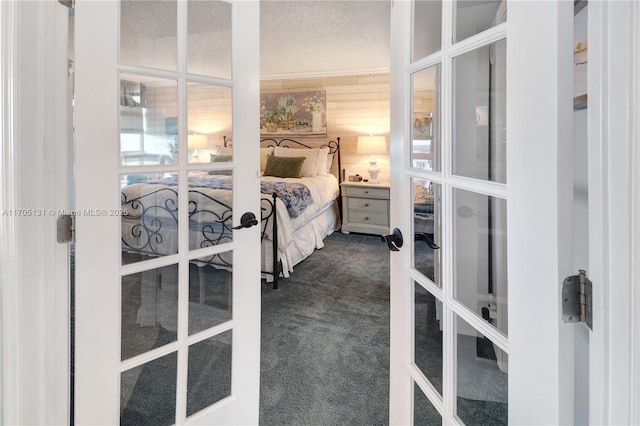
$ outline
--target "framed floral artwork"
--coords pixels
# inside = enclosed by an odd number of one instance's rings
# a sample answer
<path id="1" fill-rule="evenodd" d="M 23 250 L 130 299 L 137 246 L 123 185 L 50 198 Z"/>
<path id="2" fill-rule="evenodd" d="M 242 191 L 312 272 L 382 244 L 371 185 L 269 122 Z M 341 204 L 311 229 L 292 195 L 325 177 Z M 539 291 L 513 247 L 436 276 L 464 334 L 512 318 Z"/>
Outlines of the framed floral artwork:
<path id="1" fill-rule="evenodd" d="M 414 112 L 413 116 L 413 120 L 412 139 L 417 140 L 432 139 L 433 135 L 433 112 Z"/>
<path id="2" fill-rule="evenodd" d="M 261 135 L 269 136 L 294 135 L 300 137 L 326 137 L 326 93 L 323 89 L 318 91 L 275 93 L 261 93 L 261 114 L 260 119 Z"/>

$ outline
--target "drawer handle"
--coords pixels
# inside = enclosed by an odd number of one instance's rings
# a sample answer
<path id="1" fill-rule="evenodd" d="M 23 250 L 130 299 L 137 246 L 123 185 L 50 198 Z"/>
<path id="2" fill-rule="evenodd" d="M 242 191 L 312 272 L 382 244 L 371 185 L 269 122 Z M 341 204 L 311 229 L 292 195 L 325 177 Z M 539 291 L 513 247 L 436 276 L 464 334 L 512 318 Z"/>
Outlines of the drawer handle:
<path id="1" fill-rule="evenodd" d="M 369 207 L 369 203 L 365 203 L 364 206 L 365 207 Z"/>
<path id="2" fill-rule="evenodd" d="M 369 191 L 367 190 L 364 191 L 365 194 L 369 194 Z"/>
<path id="3" fill-rule="evenodd" d="M 364 221 L 368 221 L 371 219 L 368 217 L 363 218 L 366 220 Z"/>

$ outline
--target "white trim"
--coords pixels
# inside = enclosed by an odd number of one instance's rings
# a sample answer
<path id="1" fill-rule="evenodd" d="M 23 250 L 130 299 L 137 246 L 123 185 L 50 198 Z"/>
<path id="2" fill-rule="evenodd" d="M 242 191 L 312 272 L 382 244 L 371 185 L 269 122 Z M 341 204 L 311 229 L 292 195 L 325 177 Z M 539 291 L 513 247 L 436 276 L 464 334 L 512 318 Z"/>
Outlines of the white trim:
<path id="1" fill-rule="evenodd" d="M 640 165 L 640 120 L 634 120 L 632 132 L 632 208 L 631 216 L 633 220 L 631 231 L 632 241 L 631 259 L 632 263 L 631 287 L 633 294 L 632 313 L 632 334 L 633 344 L 631 357 L 634 362 L 631 375 L 634 386 L 631 390 L 631 401 L 632 405 L 631 424 L 640 424 L 640 312 L 638 308 L 640 304 Z M 640 51 L 640 4 L 632 2 L 632 52 L 634 52 L 632 67 L 632 94 L 631 117 L 638 117 L 640 113 L 640 54 L 636 53 Z"/>
<path id="2" fill-rule="evenodd" d="M 355 69 L 339 70 L 319 72 L 292 73 L 274 74 L 266 74 L 260 76 L 260 80 L 277 80 L 284 79 L 288 80 L 297 79 L 322 78 L 339 77 L 362 75 L 388 74 L 390 72 L 389 68 L 371 68 L 369 69 Z"/>
<path id="3" fill-rule="evenodd" d="M 591 105 L 588 109 L 588 167 L 589 241 L 589 274 L 592 280 L 596 284 L 593 288 L 593 330 L 590 337 L 590 369 L 589 373 L 590 387 L 590 406 L 589 418 L 592 424 L 605 424 L 608 389 L 606 377 L 606 367 L 608 363 L 606 332 L 607 322 L 603 313 L 607 302 L 604 286 L 596 283 L 604 283 L 607 263 L 605 247 L 607 243 L 605 231 L 606 201 L 604 197 L 606 158 L 603 146 L 604 137 L 602 108 L 604 95 L 602 86 L 608 75 L 604 63 L 605 50 L 603 46 L 604 18 L 603 14 L 604 2 L 593 2 L 589 5 L 588 38 L 589 54 L 588 77 L 588 100 Z"/>
<path id="4" fill-rule="evenodd" d="M 590 423 L 595 424 L 631 424 L 637 405 L 637 384 L 633 380 L 639 363 L 634 358 L 634 331 L 637 336 L 637 307 L 634 303 L 634 271 L 637 275 L 638 260 L 631 256 L 637 253 L 637 217 L 632 216 L 637 205 L 637 167 L 633 160 L 638 154 L 634 149 L 633 139 L 638 123 L 634 123 L 634 80 L 638 64 L 637 46 L 633 41 L 634 19 L 638 24 L 638 12 L 632 1 L 620 2 L 594 2 L 589 4 L 589 58 L 588 83 L 589 157 L 590 273 L 594 286 L 594 322 L 590 342 Z"/>
<path id="5" fill-rule="evenodd" d="M 20 380 L 21 358 L 18 348 L 20 347 L 20 290 L 21 274 L 16 259 L 20 250 L 20 239 L 16 237 L 20 231 L 16 218 L 12 216 L 2 216 L 2 227 L 0 231 L 0 259 L 1 265 L 0 274 L 0 296 L 2 304 L 1 331 L 2 388 L 0 393 L 2 397 L 2 414 L 1 423 L 6 424 L 21 424 L 21 384 Z M 2 85 L 1 89 L 2 109 L 2 146 L 1 157 L 2 189 L 0 201 L 2 211 L 16 207 L 15 192 L 17 178 L 16 174 L 15 141 L 15 127 L 13 114 L 15 109 L 15 62 L 17 38 L 16 29 L 17 2 L 1 2 L 0 11 L 2 21 L 1 46 L 2 55 L 1 60 Z"/>
<path id="6" fill-rule="evenodd" d="M 63 424 L 68 422 L 68 260 L 66 247 L 55 245 L 56 218 L 48 211 L 55 210 L 67 201 L 68 186 L 67 161 L 67 66 L 66 9 L 56 2 L 2 2 L 2 89 L 3 95 L 2 210 L 39 211 L 45 213 L 28 216 L 2 216 L 2 347 L 3 405 L 2 422 L 8 424 Z"/>

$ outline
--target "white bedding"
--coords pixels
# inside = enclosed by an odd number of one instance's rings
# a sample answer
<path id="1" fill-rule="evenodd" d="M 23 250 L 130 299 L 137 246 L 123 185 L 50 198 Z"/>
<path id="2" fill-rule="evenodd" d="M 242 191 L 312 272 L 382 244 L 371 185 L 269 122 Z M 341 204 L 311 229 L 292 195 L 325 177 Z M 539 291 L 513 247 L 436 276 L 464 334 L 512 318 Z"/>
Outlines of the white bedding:
<path id="1" fill-rule="evenodd" d="M 313 177 L 293 178 L 279 178 L 267 176 L 261 178 L 266 181 L 282 181 L 294 183 L 302 183 L 309 188 L 314 201 L 312 205 L 306 208 L 304 212 L 295 218 L 291 218 L 282 202 L 279 200 L 277 209 L 278 217 L 278 227 L 284 227 L 283 232 L 279 232 L 279 246 L 283 248 L 287 247 L 291 242 L 293 232 L 304 224 L 315 217 L 319 212 L 324 210 L 335 201 L 338 196 L 339 192 L 338 182 L 335 176 L 331 175 L 318 176 L 318 175 Z"/>
<path id="2" fill-rule="evenodd" d="M 295 265 L 312 253 L 314 249 L 323 247 L 322 240 L 340 226 L 339 217 L 336 200 L 339 194 L 339 186 L 336 176 L 329 174 L 298 178 L 279 178 L 267 176 L 261 178 L 266 181 L 282 181 L 296 183 L 302 183 L 309 188 L 314 202 L 297 217 L 292 218 L 282 200 L 277 199 L 278 237 L 278 252 L 283 265 L 283 273 L 286 278 Z M 166 185 L 139 183 L 121 189 L 126 201 L 151 192 L 157 192 L 146 204 L 164 205 L 175 196 L 173 192 L 177 188 Z M 209 200 L 198 193 L 204 194 L 229 206 L 232 202 L 231 191 L 197 187 L 195 193 L 190 191 L 189 200 L 197 204 L 198 209 L 209 209 L 223 216 L 225 208 Z M 164 221 L 162 244 L 157 251 L 159 255 L 177 253 L 178 231 L 171 228 L 170 223 L 174 221 L 172 212 L 164 210 L 155 210 L 154 215 Z M 263 271 L 272 272 L 271 251 L 271 230 L 269 225 L 267 236 L 263 241 Z M 132 247 L 138 244 L 131 231 L 140 221 L 131 221 L 123 216 L 123 240 Z M 198 248 L 204 239 L 199 229 L 190 229 L 190 248 Z M 191 173 L 189 177 L 211 177 L 206 173 Z M 262 194 L 263 198 L 272 198 L 267 194 Z M 131 205 L 122 206 L 131 211 Z M 195 215 L 192 220 L 199 221 Z M 158 192 L 160 188 L 166 189 Z M 135 210 L 131 213 L 136 214 Z"/>

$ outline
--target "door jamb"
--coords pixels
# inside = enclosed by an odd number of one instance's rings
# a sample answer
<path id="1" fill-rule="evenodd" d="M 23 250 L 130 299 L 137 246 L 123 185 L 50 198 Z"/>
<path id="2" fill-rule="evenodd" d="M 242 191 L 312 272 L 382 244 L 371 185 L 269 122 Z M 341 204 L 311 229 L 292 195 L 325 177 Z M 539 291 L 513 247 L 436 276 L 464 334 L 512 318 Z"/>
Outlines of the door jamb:
<path id="1" fill-rule="evenodd" d="M 639 100 L 640 90 L 640 57 L 637 53 L 640 18 L 640 8 L 632 1 L 622 2 L 589 2 L 589 31 L 588 111 L 589 141 L 589 255 L 590 275 L 594 284 L 593 302 L 594 324 L 590 339 L 590 407 L 589 420 L 591 424 L 634 424 L 640 422 L 640 383 L 640 362 L 637 355 L 640 350 L 640 322 L 638 306 L 640 295 L 638 291 L 640 262 L 637 258 L 640 248 L 638 233 L 640 229 L 640 179 L 638 165 L 640 154 L 637 147 L 640 142 L 640 125 L 632 119 L 640 112 Z"/>
<path id="2" fill-rule="evenodd" d="M 2 334 L 0 342 L 2 405 L 0 422 L 7 424 L 66 424 L 69 418 L 68 248 L 55 243 L 57 209 L 68 208 L 70 176 L 68 162 L 67 59 L 68 10 L 56 2 L 1 2 L 0 9 L 2 54 L 0 61 L 2 104 L 1 108 L 2 142 L 0 154 L 1 193 L 0 202 L 3 213 L 0 229 L 3 241 L 0 245 Z"/>
<path id="3" fill-rule="evenodd" d="M 632 352 L 632 359 L 635 363 L 631 366 L 632 370 L 631 379 L 634 386 L 631 390 L 632 403 L 631 424 L 640 424 L 640 311 L 638 307 L 640 303 L 640 184 L 640 137 L 640 120 L 636 120 L 631 122 L 633 126 L 631 146 L 632 150 L 632 163 L 632 209 L 631 216 L 633 220 L 631 231 L 632 244 L 631 257 L 632 264 L 631 275 L 631 289 L 633 293 L 632 301 L 632 337 L 633 341 Z M 632 2 L 632 44 L 631 51 L 635 52 L 632 61 L 632 75 L 634 79 L 632 83 L 632 94 L 631 117 L 637 117 L 640 113 L 640 54 L 636 53 L 640 51 L 640 5 L 636 2 Z"/>
<path id="4" fill-rule="evenodd" d="M 0 351 L 2 385 L 1 422 L 7 424 L 20 424 L 21 390 L 19 376 L 21 356 L 18 349 L 20 345 L 19 319 L 20 315 L 20 297 L 18 285 L 20 281 L 20 272 L 16 265 L 16 259 L 20 241 L 16 236 L 20 231 L 18 222 L 14 216 L 2 216 L 0 232 L 2 236 L 0 250 L 0 280 L 1 324 Z M 1 169 L 2 189 L 0 200 L 0 206 L 3 211 L 13 208 L 16 204 L 14 191 L 16 179 L 15 128 L 13 113 L 15 102 L 15 72 L 17 36 L 16 25 L 18 4 L 14 2 L 1 2 L 0 7 L 1 31 L 0 35 L 1 43 L 0 69 L 2 84 L 0 91 L 2 102 L 1 107 L 2 145 L 0 165 Z M 4 391 L 12 388 L 12 392 Z"/>

